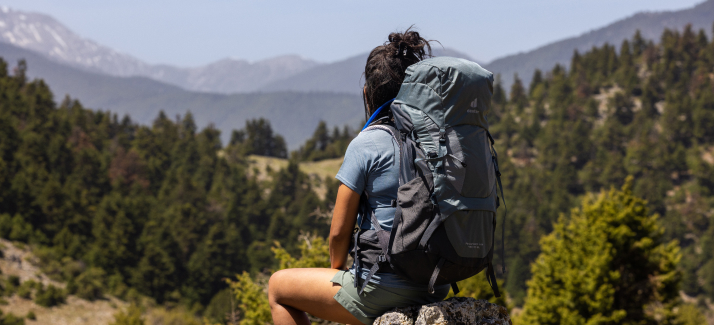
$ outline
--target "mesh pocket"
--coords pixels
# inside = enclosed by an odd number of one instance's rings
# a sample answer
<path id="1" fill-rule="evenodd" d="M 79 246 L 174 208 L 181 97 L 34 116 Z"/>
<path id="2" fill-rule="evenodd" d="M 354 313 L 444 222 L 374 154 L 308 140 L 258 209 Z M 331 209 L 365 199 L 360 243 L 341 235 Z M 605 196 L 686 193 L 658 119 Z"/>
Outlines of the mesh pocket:
<path id="1" fill-rule="evenodd" d="M 434 216 L 434 208 L 430 196 L 430 190 L 425 180 L 425 176 L 420 176 L 401 186 L 398 190 L 398 206 L 399 220 L 394 231 L 396 231 L 392 247 L 392 252 L 396 254 L 405 251 L 416 249 L 423 234 Z"/>

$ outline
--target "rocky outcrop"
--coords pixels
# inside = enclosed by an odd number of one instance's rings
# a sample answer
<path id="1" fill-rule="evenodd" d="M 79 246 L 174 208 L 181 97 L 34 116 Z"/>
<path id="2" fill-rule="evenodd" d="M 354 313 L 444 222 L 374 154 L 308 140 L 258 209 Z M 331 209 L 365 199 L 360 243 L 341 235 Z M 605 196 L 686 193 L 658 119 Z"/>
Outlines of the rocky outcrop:
<path id="1" fill-rule="evenodd" d="M 375 320 L 374 325 L 440 325 L 463 324 L 483 324 L 512 325 L 508 311 L 505 307 L 490 303 L 485 300 L 478 300 L 471 298 L 455 297 L 439 302 L 422 306 L 414 306 L 403 308 L 397 308 L 384 314 Z"/>

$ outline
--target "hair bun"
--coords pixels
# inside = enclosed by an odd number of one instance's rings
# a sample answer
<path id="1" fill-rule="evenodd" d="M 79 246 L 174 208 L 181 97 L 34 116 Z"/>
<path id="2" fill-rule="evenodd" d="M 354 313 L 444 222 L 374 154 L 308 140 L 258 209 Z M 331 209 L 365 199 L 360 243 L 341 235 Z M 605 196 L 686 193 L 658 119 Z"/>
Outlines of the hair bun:
<path id="1" fill-rule="evenodd" d="M 391 33 L 388 38 L 388 43 L 385 43 L 385 47 L 390 51 L 392 57 L 401 58 L 407 58 L 421 60 L 431 55 L 431 48 L 428 41 L 420 36 L 418 32 L 410 30 L 411 28 L 402 33 Z"/>
<path id="2" fill-rule="evenodd" d="M 365 107 L 373 109 L 379 107 L 389 100 L 396 97 L 403 81 L 408 67 L 422 60 L 431 56 L 431 47 L 429 41 L 420 36 L 418 32 L 412 31 L 411 27 L 402 33 L 396 32 L 389 34 L 387 42 L 374 48 L 367 57 L 364 74 L 365 78 L 364 95 Z"/>

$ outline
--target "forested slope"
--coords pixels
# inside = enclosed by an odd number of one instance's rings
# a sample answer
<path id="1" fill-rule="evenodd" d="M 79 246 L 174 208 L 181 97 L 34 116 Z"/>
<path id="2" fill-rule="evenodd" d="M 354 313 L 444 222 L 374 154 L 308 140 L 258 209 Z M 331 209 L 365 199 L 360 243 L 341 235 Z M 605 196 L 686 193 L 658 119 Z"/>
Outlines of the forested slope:
<path id="1" fill-rule="evenodd" d="M 518 305 L 524 300 L 530 264 L 539 253 L 539 238 L 552 231 L 552 225 L 561 213 L 567 213 L 585 193 L 622 185 L 627 175 L 634 175 L 633 191 L 635 195 L 646 199 L 651 210 L 661 215 L 666 238 L 679 240 L 682 250 L 683 290 L 690 295 L 705 295 L 714 299 L 714 227 L 712 221 L 714 205 L 714 44 L 703 32 L 688 28 L 681 32 L 666 30 L 656 44 L 638 35 L 616 47 L 607 45 L 573 56 L 568 71 L 559 65 L 547 72 L 536 71 L 527 90 L 519 79 L 515 82 L 507 100 L 501 87 L 496 87 L 492 130 L 497 140 L 497 147 L 511 159 L 503 159 L 502 168 L 508 204 L 508 218 L 506 224 L 507 289 Z"/>
<path id="2" fill-rule="evenodd" d="M 707 0 L 691 8 L 675 11 L 651 12 L 641 12 L 629 17 L 622 19 L 600 28 L 589 31 L 578 36 L 568 38 L 544 45 L 532 50 L 498 58 L 484 66 L 492 72 L 502 74 L 504 85 L 511 86 L 514 80 L 514 74 L 518 73 L 522 78 L 530 78 L 536 69 L 546 70 L 558 63 L 562 65 L 568 64 L 574 50 L 585 51 L 607 44 L 619 44 L 622 40 L 630 38 L 638 29 L 646 39 L 657 39 L 666 28 L 681 30 L 689 23 L 696 29 L 709 28 L 714 21 L 714 0 Z"/>
<path id="3" fill-rule="evenodd" d="M 110 113 L 85 109 L 76 101 L 66 100 L 57 105 L 48 86 L 41 80 L 30 81 L 25 76 L 25 66 L 19 65 L 10 76 L 6 62 L 0 60 L 0 237 L 31 244 L 35 247 L 47 273 L 69 283 L 68 287 L 80 279 L 89 277 L 105 285 L 103 289 L 121 296 L 133 290 L 162 302 L 171 301 L 204 307 L 225 284 L 222 280 L 244 270 L 256 272 L 273 265 L 271 247 L 276 240 L 290 251 L 296 250 L 299 233 L 313 231 L 325 236 L 329 225 L 312 214 L 317 209 L 327 210 L 327 206 L 314 192 L 307 176 L 299 171 L 295 162 L 283 169 L 273 171 L 269 181 L 260 181 L 246 173 L 246 155 L 268 149 L 258 143 L 250 150 L 245 149 L 255 133 L 250 130 L 237 132 L 245 136 L 226 148 L 220 144 L 220 131 L 210 127 L 199 131 L 190 113 L 175 121 L 161 113 L 150 126 L 137 125 L 128 118 L 119 119 Z"/>

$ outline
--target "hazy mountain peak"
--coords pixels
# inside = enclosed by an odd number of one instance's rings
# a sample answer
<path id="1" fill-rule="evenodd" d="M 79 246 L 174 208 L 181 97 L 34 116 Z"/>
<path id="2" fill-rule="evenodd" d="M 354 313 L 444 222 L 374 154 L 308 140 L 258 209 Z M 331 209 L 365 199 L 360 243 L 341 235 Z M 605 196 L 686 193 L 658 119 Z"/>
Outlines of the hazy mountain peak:
<path id="1" fill-rule="evenodd" d="M 18 11 L 3 7 L 0 11 L 0 41 L 37 52 L 56 61 L 115 76 L 144 76 L 192 90 L 225 93 L 248 92 L 254 91 L 266 84 L 292 75 L 317 65 L 316 61 L 305 59 L 296 55 L 285 55 L 251 63 L 245 59 L 227 58 L 202 66 L 191 68 L 184 68 L 167 65 L 151 65 L 129 55 L 121 53 L 79 36 L 50 16 L 44 14 Z"/>
<path id="2" fill-rule="evenodd" d="M 148 65 L 135 58 L 98 44 L 90 40 L 80 37 L 50 16 L 38 13 L 17 11 L 13 10 L 8 7 L 3 7 L 0 11 L 0 41 L 35 51 L 55 60 L 81 67 L 121 76 L 134 75 L 146 70 Z"/>

